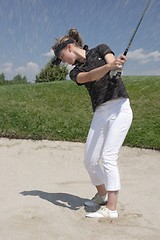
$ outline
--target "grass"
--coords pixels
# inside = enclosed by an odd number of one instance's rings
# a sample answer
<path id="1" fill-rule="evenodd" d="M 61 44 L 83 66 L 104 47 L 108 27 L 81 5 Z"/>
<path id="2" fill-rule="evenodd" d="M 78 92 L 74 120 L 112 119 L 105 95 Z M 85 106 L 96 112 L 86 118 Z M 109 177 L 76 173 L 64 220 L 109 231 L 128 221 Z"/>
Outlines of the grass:
<path id="1" fill-rule="evenodd" d="M 8 85 L 0 86 L 0 137 L 35 139 L 42 139 L 68 141 L 77 141 L 84 142 L 86 138 L 92 117 L 92 111 L 89 97 L 85 88 L 83 87 L 79 87 L 71 81 L 63 81 L 58 82 L 35 84 Z M 128 77 L 123 77 L 125 85 L 130 96 L 131 104 L 134 114 L 134 118 L 133 123 L 124 144 L 133 147 L 148 148 L 160 150 L 160 77 L 155 77 L 132 76 Z"/>
<path id="2" fill-rule="evenodd" d="M 124 81 L 129 93 L 132 107 L 134 115 L 133 123 L 131 127 L 130 131 L 126 139 L 126 144 L 128 143 L 129 146 L 134 146 L 144 148 L 151 148 L 155 149 L 160 150 L 160 77 L 149 77 L 151 76 L 145 77 L 137 76 L 135 77 L 125 77 L 125 81 Z"/>
<path id="3" fill-rule="evenodd" d="M 91 108 L 84 89 L 80 88 L 79 89 L 70 81 L 65 81 L 63 82 L 45 83 L 39 84 L 6 86 L 0 87 L 0 99 L 1 103 L 0 112 L 0 135 L 15 138 L 49 139 L 52 140 L 81 141 L 86 137 L 86 128 L 90 121 L 91 115 Z M 82 100 L 86 99 L 86 101 Z"/>

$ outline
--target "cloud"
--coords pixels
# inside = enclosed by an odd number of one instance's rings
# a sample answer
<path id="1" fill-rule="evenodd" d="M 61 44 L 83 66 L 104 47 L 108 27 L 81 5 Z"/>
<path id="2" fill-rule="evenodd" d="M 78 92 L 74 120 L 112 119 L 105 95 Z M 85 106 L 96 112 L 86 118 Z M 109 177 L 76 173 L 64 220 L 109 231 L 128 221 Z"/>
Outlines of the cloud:
<path id="1" fill-rule="evenodd" d="M 10 62 L 9 62 L 2 64 L 2 66 L 0 67 L 0 71 L 4 73 L 4 74 L 8 73 L 7 74 L 9 73 L 10 75 L 13 71 L 13 64 Z"/>
<path id="2" fill-rule="evenodd" d="M 49 52 L 42 54 L 43 56 L 50 57 L 51 58 L 55 56 L 54 51 L 51 49 Z"/>
<path id="3" fill-rule="evenodd" d="M 35 80 L 36 73 L 37 75 L 40 71 L 40 68 L 38 64 L 33 62 L 28 62 L 25 66 L 21 66 L 15 69 L 15 73 L 18 74 L 20 74 L 27 77 L 28 80 L 31 81 Z"/>
<path id="4" fill-rule="evenodd" d="M 69 73 L 74 67 L 74 66 L 69 64 L 65 64 L 66 67 Z"/>
<path id="5" fill-rule="evenodd" d="M 66 79 L 70 79 L 69 72 L 70 74 L 70 72 L 74 67 L 74 66 L 69 64 L 65 64 L 65 65 L 67 69 L 68 73 L 66 77 Z"/>
<path id="6" fill-rule="evenodd" d="M 152 61 L 152 62 L 156 62 L 160 61 L 160 52 L 158 51 L 148 52 L 144 50 L 141 48 L 139 49 L 137 49 L 133 51 L 131 51 L 128 53 L 128 57 L 127 58 L 134 61 L 138 61 L 139 62 L 137 63 L 144 64 L 148 63 Z"/>
<path id="7" fill-rule="evenodd" d="M 28 81 L 32 81 L 35 80 L 35 76 L 40 72 L 40 68 L 38 64 L 33 62 L 29 62 L 24 66 L 20 66 L 16 68 L 14 67 L 13 63 L 9 62 L 7 63 L 5 63 L 0 66 L 0 73 L 4 73 L 7 80 L 8 79 L 13 79 L 15 75 L 19 74 L 23 76 L 26 76 L 28 80 Z"/>
<path id="8" fill-rule="evenodd" d="M 40 70 L 39 66 L 35 63 L 31 62 L 29 62 L 25 65 L 27 66 L 21 66 L 15 69 L 16 74 L 27 75 L 28 73 L 31 74 L 37 74 Z"/>

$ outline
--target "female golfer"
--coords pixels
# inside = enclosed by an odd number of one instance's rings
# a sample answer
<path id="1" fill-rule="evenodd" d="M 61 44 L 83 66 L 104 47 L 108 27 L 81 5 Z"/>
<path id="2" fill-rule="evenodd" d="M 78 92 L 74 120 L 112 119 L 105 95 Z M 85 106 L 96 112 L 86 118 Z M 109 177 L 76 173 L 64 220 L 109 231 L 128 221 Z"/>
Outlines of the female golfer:
<path id="1" fill-rule="evenodd" d="M 87 89 L 91 99 L 92 106 L 94 113 L 92 121 L 86 142 L 84 163 L 90 177 L 92 184 L 96 187 L 97 191 L 96 195 L 89 201 L 84 204 L 89 207 L 102 206 L 95 212 L 91 212 L 86 215 L 86 217 L 94 218 L 95 217 L 118 218 L 117 204 L 119 189 L 120 191 L 120 177 L 117 162 L 119 150 L 123 143 L 132 122 L 132 111 L 131 109 L 128 95 L 122 81 L 121 77 L 116 77 L 112 75 L 113 71 L 121 70 L 127 58 L 123 55 L 116 59 L 111 49 L 105 44 L 101 44 L 92 49 L 88 50 L 86 46 L 83 48 L 82 38 L 76 29 L 71 29 L 66 36 L 59 39 L 52 48 L 57 58 L 66 63 L 74 65 L 74 67 L 70 73 L 70 78 L 78 84 L 79 86 L 84 85 Z"/>

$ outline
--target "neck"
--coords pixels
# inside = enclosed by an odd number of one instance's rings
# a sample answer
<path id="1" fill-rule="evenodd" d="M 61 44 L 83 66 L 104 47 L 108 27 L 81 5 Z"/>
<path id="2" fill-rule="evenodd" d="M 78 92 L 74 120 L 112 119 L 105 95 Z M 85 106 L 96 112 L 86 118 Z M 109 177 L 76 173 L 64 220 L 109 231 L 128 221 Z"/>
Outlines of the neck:
<path id="1" fill-rule="evenodd" d="M 85 62 L 86 58 L 86 51 L 85 50 L 80 48 L 76 48 L 75 51 L 76 56 L 77 54 L 77 60 L 81 62 Z"/>

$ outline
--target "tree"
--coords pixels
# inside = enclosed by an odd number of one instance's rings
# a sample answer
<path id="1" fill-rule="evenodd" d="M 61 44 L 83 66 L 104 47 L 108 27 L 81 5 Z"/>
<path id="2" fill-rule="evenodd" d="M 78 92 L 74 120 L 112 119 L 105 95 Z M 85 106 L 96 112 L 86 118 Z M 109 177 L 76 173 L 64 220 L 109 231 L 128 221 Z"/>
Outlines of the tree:
<path id="1" fill-rule="evenodd" d="M 45 82 L 60 81 L 65 80 L 68 73 L 68 71 L 65 65 L 54 65 L 50 63 L 52 62 L 49 62 L 41 71 L 37 76 L 36 74 L 36 78 L 35 82 L 38 83 Z"/>
<path id="2" fill-rule="evenodd" d="M 26 76 L 23 76 L 23 77 L 19 74 L 18 74 L 12 79 L 14 80 L 11 80 L 12 83 L 17 84 L 28 83 Z"/>
<path id="3" fill-rule="evenodd" d="M 7 80 L 6 81 L 5 76 L 2 72 L 2 74 L 0 74 L 0 85 L 9 84 L 25 84 L 29 83 L 27 80 L 26 76 L 22 76 L 19 74 L 18 74 L 15 76 L 14 77 L 12 80 Z"/>
<path id="4" fill-rule="evenodd" d="M 6 84 L 4 83 L 6 82 L 4 73 L 0 74 L 0 85 Z"/>

